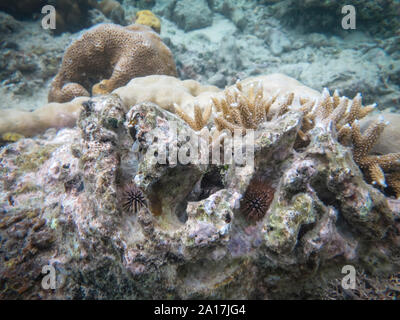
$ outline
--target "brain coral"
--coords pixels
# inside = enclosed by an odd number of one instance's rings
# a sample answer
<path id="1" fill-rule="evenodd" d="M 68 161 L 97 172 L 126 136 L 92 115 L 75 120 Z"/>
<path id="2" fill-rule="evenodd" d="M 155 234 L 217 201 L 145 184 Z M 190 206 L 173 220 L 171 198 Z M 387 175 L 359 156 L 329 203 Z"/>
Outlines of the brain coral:
<path id="1" fill-rule="evenodd" d="M 89 92 L 92 87 L 93 94 L 104 94 L 124 85 L 132 78 L 155 74 L 160 74 L 176 76 L 176 67 L 170 50 L 162 42 L 160 37 L 147 26 L 139 25 L 132 25 L 124 27 L 113 24 L 102 24 L 91 29 L 83 34 L 81 38 L 73 42 L 67 49 L 63 58 L 61 68 L 52 83 L 48 98 L 48 102 L 67 102 L 78 96 L 89 96 Z"/>

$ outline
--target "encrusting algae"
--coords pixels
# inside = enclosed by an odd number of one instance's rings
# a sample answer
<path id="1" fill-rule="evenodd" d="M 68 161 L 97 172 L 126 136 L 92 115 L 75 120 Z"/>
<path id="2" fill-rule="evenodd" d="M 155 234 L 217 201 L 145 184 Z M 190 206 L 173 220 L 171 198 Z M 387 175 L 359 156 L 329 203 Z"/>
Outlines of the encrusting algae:
<path id="1" fill-rule="evenodd" d="M 24 138 L 24 136 L 18 133 L 11 132 L 7 132 L 3 134 L 2 134 L 0 139 L 0 143 L 1 141 L 8 142 L 15 142 L 23 138 Z"/>

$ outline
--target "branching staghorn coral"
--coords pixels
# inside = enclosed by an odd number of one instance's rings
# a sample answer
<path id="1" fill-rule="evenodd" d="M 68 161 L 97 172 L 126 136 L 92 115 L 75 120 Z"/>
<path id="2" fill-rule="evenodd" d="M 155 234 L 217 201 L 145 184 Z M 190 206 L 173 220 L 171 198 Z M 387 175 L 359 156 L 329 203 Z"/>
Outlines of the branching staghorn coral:
<path id="1" fill-rule="evenodd" d="M 300 109 L 304 114 L 302 126 L 298 136 L 306 143 L 307 143 L 309 139 L 307 132 L 317 125 L 321 125 L 325 126 L 332 122 L 338 134 L 338 139 L 343 145 L 350 146 L 351 132 L 350 127 L 355 120 L 359 120 L 363 118 L 375 108 L 375 104 L 366 106 L 362 106 L 362 98 L 360 93 L 356 95 L 353 100 L 350 100 L 346 97 L 340 97 L 339 93 L 336 89 L 332 97 L 328 90 L 325 88 L 320 99 L 316 101 L 304 100 Z M 301 145 L 303 143 L 298 142 L 297 145 Z"/>
<path id="2" fill-rule="evenodd" d="M 326 88 L 319 99 L 312 98 L 296 97 L 294 92 L 288 92 L 279 100 L 279 93 L 271 96 L 268 100 L 264 96 L 261 82 L 257 86 L 251 85 L 247 94 L 244 94 L 242 86 L 239 81 L 234 87 L 224 90 L 224 98 L 211 98 L 217 113 L 213 120 L 218 131 L 226 129 L 231 131 L 249 129 L 257 129 L 261 123 L 283 115 L 290 110 L 301 111 L 304 115 L 295 145 L 296 149 L 306 146 L 310 140 L 310 131 L 317 126 L 327 127 L 333 126 L 337 134 L 338 141 L 345 146 L 352 147 L 353 159 L 365 174 L 365 180 L 381 188 L 390 187 L 399 198 L 400 196 L 400 175 L 399 171 L 400 153 L 392 153 L 384 155 L 371 155 L 370 152 L 385 127 L 385 123 L 381 121 L 370 126 L 362 136 L 358 122 L 375 109 L 376 104 L 363 106 L 361 94 L 357 94 L 352 100 L 340 96 L 336 89 L 332 96 Z"/>
<path id="3" fill-rule="evenodd" d="M 237 82 L 234 88 L 224 90 L 224 97 L 220 99 L 213 97 L 212 100 L 214 106 L 217 112 L 217 116 L 213 119 L 218 130 L 220 131 L 227 129 L 234 133 L 235 130 L 252 129 L 257 129 L 259 124 L 267 120 L 268 113 L 271 106 L 276 101 L 277 95 L 267 100 L 264 98 L 262 84 L 258 83 L 256 90 L 252 84 L 247 95 L 242 92 L 243 90 L 241 83 Z"/>
<path id="4" fill-rule="evenodd" d="M 224 91 L 224 98 L 211 97 L 212 104 L 207 104 L 203 112 L 197 103 L 194 107 L 194 118 L 192 118 L 176 104 L 174 104 L 175 113 L 181 117 L 193 130 L 198 131 L 202 129 L 207 124 L 212 112 L 212 106 L 214 106 L 218 114 L 214 118 L 214 122 L 218 130 L 228 129 L 234 132 L 235 129 L 256 129 L 259 124 L 267 120 L 267 116 L 269 108 L 274 102 L 277 96 L 270 99 L 268 101 L 263 98 L 263 92 L 261 83 L 259 83 L 255 91 L 252 85 L 248 95 L 243 94 L 240 82 L 237 82 L 234 88 L 229 88 Z"/>
<path id="5" fill-rule="evenodd" d="M 328 90 L 324 89 L 320 100 L 314 103 L 305 102 L 301 109 L 305 114 L 303 118 L 303 123 L 298 136 L 302 139 L 297 141 L 297 147 L 301 146 L 307 143 L 309 139 L 307 132 L 316 126 L 329 126 L 331 123 L 336 129 L 338 141 L 345 146 L 351 146 L 352 150 L 353 158 L 356 163 L 364 173 L 366 181 L 378 187 L 383 188 L 390 187 L 399 199 L 400 195 L 400 167 L 399 163 L 400 159 L 400 153 L 391 153 L 383 155 L 374 155 L 370 152 L 378 140 L 386 125 L 382 118 L 378 121 L 370 125 L 362 135 L 358 122 L 375 109 L 376 104 L 363 106 L 361 94 L 357 94 L 352 101 L 345 97 L 340 97 L 337 91 L 331 96 Z M 387 172 L 389 172 L 388 179 L 384 179 Z"/>
<path id="6" fill-rule="evenodd" d="M 363 135 L 360 130 L 359 121 L 375 109 L 376 104 L 362 106 L 362 97 L 360 93 L 351 100 L 345 97 L 340 97 L 337 89 L 331 97 L 328 90 L 324 89 L 321 98 L 315 102 L 305 101 L 300 108 L 304 113 L 302 126 L 299 132 L 300 141 L 298 138 L 296 145 L 298 147 L 307 143 L 309 139 L 308 131 L 317 126 L 323 126 L 327 127 L 331 124 L 335 127 L 338 141 L 343 145 L 352 147 L 353 158 L 356 163 L 364 173 L 366 181 L 384 189 L 388 186 L 394 190 L 396 197 L 400 197 L 400 179 L 399 169 L 400 153 L 391 153 L 383 155 L 372 155 L 371 151 L 387 124 L 382 119 L 370 125 Z M 389 174 L 387 181 L 385 178 L 385 173 L 398 170 Z"/>
<path id="7" fill-rule="evenodd" d="M 384 155 L 370 155 L 370 152 L 387 124 L 382 119 L 370 125 L 364 133 L 364 134 L 361 133 L 358 120 L 354 121 L 351 127 L 353 158 L 357 164 L 366 174 L 367 180 L 373 184 L 383 188 L 387 188 L 388 182 L 395 192 L 398 198 L 400 195 L 399 183 L 400 181 L 400 153 L 392 153 Z M 390 174 L 390 178 L 386 181 L 385 176 L 385 172 L 389 172 L 395 170 L 397 170 Z"/>
<path id="8" fill-rule="evenodd" d="M 185 112 L 175 103 L 174 104 L 175 113 L 183 119 L 193 130 L 198 131 L 202 129 L 202 128 L 206 126 L 210 118 L 212 110 L 212 106 L 210 104 L 206 106 L 205 110 L 202 113 L 202 110 L 198 104 L 194 104 L 194 119 L 192 118 Z"/>

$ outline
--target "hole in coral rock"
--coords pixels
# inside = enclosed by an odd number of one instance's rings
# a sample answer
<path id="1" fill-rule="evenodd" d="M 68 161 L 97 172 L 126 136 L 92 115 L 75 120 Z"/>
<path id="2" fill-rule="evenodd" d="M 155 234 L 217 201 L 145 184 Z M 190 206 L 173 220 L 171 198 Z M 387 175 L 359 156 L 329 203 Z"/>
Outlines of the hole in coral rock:
<path id="1" fill-rule="evenodd" d="M 303 238 L 304 235 L 308 232 L 314 228 L 315 224 L 316 223 L 312 223 L 310 224 L 305 224 L 301 225 L 300 229 L 298 233 L 297 240 L 298 241 Z"/>
<path id="2" fill-rule="evenodd" d="M 337 201 L 335 194 L 329 190 L 327 186 L 327 182 L 328 180 L 326 175 L 320 174 L 315 177 L 311 182 L 312 189 L 313 188 L 316 192 L 318 197 L 325 205 L 337 207 L 338 204 Z"/>
<path id="3" fill-rule="evenodd" d="M 146 193 L 149 201 L 149 208 L 153 215 L 160 217 L 163 222 L 163 226 L 167 228 L 172 228 L 186 222 L 188 217 L 186 212 L 188 201 L 195 201 L 190 197 L 192 191 L 195 187 L 196 183 L 200 178 L 201 174 L 200 172 L 193 173 L 193 167 L 189 165 L 185 166 L 179 165 L 173 168 L 168 168 L 162 178 L 153 182 L 149 187 Z"/>
<path id="4" fill-rule="evenodd" d="M 181 223 L 185 223 L 187 221 L 188 217 L 186 209 L 187 207 L 188 201 L 186 200 L 184 201 L 183 201 L 177 206 L 176 210 L 176 214 L 178 219 Z"/>
<path id="5" fill-rule="evenodd" d="M 201 191 L 199 196 L 197 200 L 199 201 L 207 198 L 212 194 L 224 188 L 223 179 L 222 172 L 221 174 L 222 167 L 220 166 L 211 166 L 211 168 L 206 172 L 201 181 L 200 185 Z"/>

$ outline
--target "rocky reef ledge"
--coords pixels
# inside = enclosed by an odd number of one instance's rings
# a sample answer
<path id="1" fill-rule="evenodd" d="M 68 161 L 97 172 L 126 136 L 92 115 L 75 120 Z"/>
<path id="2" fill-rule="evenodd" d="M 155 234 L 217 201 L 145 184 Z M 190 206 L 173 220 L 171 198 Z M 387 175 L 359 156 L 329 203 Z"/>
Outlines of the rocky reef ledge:
<path id="1" fill-rule="evenodd" d="M 309 143 L 299 148 L 295 146 L 305 114 L 295 108 L 279 113 L 259 125 L 254 137 L 254 166 L 244 166 L 239 164 L 159 163 L 149 149 L 180 144 L 170 134 L 170 126 L 175 123 L 178 134 L 202 136 L 203 131 L 195 131 L 182 119 L 168 110 L 169 102 L 131 101 L 120 92 L 92 98 L 84 103 L 75 128 L 49 129 L 43 134 L 6 145 L 0 151 L 0 261 L 0 298 L 125 299 L 187 299 L 200 298 L 239 299 L 321 298 L 330 281 L 343 278 L 342 267 L 347 265 L 376 274 L 390 274 L 399 270 L 400 203 L 366 182 L 362 172 L 353 159 L 351 149 L 338 142 L 335 125 L 314 125 L 308 133 Z M 42 267 L 51 264 L 56 270 L 56 288 L 45 290 L 42 286 Z M 261 203 L 265 211 L 254 219 L 248 217 L 245 209 L 258 210 L 256 203 Z M 289 91 L 307 92 L 308 96 L 319 97 L 319 93 L 298 84 Z"/>

